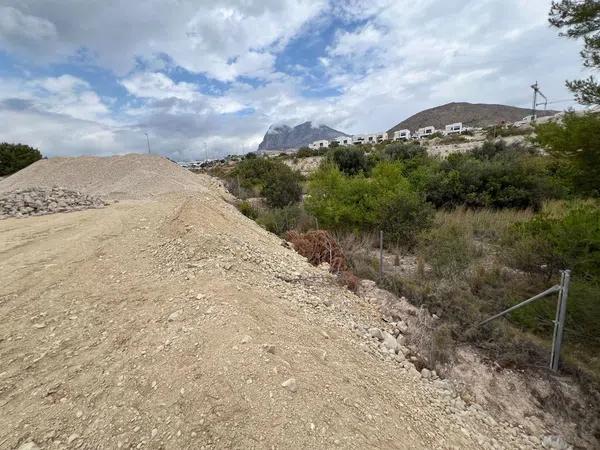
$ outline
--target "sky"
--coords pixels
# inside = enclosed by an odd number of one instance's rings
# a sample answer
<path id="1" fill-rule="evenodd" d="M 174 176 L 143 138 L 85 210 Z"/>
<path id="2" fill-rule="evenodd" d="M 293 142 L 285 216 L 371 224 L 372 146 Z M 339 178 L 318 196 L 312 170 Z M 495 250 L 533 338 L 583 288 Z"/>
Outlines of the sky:
<path id="1" fill-rule="evenodd" d="M 19 142 L 37 147 L 45 156 L 105 155 L 147 151 L 146 132 L 153 152 L 178 160 L 211 158 L 255 150 L 270 124 L 296 125 L 308 120 L 352 134 L 384 131 L 420 110 L 455 101 L 504 104 L 531 107 L 531 84 L 537 80 L 554 109 L 565 109 L 575 105 L 563 81 L 586 76 L 579 55 L 582 43 L 562 38 L 546 22 L 551 0 L 337 0 L 0 0 L 0 142 Z"/>

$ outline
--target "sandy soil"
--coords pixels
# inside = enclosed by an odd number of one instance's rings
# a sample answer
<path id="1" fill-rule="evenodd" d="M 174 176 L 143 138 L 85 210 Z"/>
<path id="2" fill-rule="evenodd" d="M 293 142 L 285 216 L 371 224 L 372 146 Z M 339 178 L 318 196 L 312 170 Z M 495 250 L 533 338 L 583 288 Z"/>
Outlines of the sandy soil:
<path id="1" fill-rule="evenodd" d="M 338 286 L 326 271 L 316 268 L 221 199 L 217 191 L 208 189 L 204 192 L 155 195 L 152 199 L 120 201 L 104 209 L 0 221 L 0 432 L 0 448 L 16 448 L 31 441 L 41 448 L 423 448 L 532 448 L 540 445 L 540 439 L 491 416 L 476 405 L 458 405 L 454 395 L 431 381 L 421 379 L 417 372 L 374 353 L 354 327 L 381 321 L 373 305 Z"/>

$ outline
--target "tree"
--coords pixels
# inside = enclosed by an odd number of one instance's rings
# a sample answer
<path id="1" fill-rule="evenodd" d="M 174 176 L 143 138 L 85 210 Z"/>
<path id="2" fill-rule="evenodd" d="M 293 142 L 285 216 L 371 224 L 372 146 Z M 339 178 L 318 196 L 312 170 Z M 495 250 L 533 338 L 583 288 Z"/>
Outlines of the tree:
<path id="1" fill-rule="evenodd" d="M 553 0 L 549 15 L 549 21 L 552 26 L 561 29 L 567 29 L 559 35 L 574 39 L 583 38 L 584 42 L 584 49 L 580 52 L 585 67 L 593 69 L 600 69 L 600 0 L 562 0 L 558 2 Z M 587 79 L 581 80 L 567 81 L 567 86 L 574 94 L 579 103 L 586 105 L 600 104 L 600 86 L 592 75 Z"/>
<path id="2" fill-rule="evenodd" d="M 569 175 L 576 190 L 584 194 L 600 196 L 600 113 L 590 113 L 580 116 L 572 112 L 566 114 L 562 123 L 550 122 L 536 126 L 536 141 L 561 162 L 567 162 L 572 168 Z"/>
<path id="3" fill-rule="evenodd" d="M 261 193 L 265 198 L 267 205 L 273 208 L 282 208 L 298 202 L 302 196 L 302 188 L 299 182 L 301 177 L 298 172 L 294 171 L 287 166 L 282 164 L 282 166 L 277 168 L 278 170 L 272 171 L 267 177 Z"/>
<path id="4" fill-rule="evenodd" d="M 427 155 L 426 149 L 419 144 L 415 142 L 401 143 L 392 143 L 385 146 L 384 152 L 387 158 L 393 161 L 397 160 L 402 161 L 418 157 L 423 157 Z"/>
<path id="5" fill-rule="evenodd" d="M 351 176 L 361 173 L 367 173 L 369 170 L 369 165 L 365 153 L 361 148 L 347 147 L 338 147 L 333 150 L 332 157 L 333 161 L 344 174 Z"/>
<path id="6" fill-rule="evenodd" d="M 41 153 L 36 149 L 24 144 L 18 144 L 0 143 L 0 176 L 5 176 L 10 175 L 16 172 L 41 159 L 42 157 Z"/>

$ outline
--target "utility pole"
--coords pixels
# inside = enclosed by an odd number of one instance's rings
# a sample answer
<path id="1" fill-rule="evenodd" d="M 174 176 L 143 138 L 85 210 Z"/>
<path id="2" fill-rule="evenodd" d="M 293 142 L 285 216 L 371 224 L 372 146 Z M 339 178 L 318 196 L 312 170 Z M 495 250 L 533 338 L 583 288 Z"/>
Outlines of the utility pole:
<path id="1" fill-rule="evenodd" d="M 208 162 L 208 152 L 207 143 L 205 142 L 202 144 L 204 145 L 205 157 L 205 162 Z"/>
<path id="2" fill-rule="evenodd" d="M 150 146 L 149 137 L 147 132 L 144 132 L 145 135 L 147 139 L 148 154 L 151 154 L 151 150 Z"/>
<path id="3" fill-rule="evenodd" d="M 544 109 L 546 109 L 547 102 L 547 99 L 545 95 L 541 92 L 538 86 L 538 82 L 536 80 L 535 84 L 534 84 L 530 86 L 533 90 L 532 115 L 532 122 L 535 122 L 537 106 L 544 104 Z M 537 103 L 537 97 L 538 95 L 544 99 L 544 102 Z"/>

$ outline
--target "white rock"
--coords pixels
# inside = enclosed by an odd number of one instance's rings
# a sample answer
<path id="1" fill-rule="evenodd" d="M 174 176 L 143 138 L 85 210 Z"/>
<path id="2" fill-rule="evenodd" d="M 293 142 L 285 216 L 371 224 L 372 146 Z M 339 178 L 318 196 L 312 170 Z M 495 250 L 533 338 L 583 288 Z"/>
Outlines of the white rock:
<path id="1" fill-rule="evenodd" d="M 40 448 L 34 442 L 30 441 L 30 442 L 25 443 L 18 447 L 18 450 L 40 450 Z"/>
<path id="2" fill-rule="evenodd" d="M 394 352 L 395 354 L 397 351 L 399 346 L 394 336 L 389 333 L 383 330 L 382 334 L 383 338 L 383 342 L 382 345 L 386 348 Z"/>
<path id="3" fill-rule="evenodd" d="M 431 374 L 432 375 L 430 370 L 426 368 L 424 368 L 421 370 L 421 374 L 422 378 L 427 379 L 431 378 Z"/>
<path id="4" fill-rule="evenodd" d="M 369 328 L 368 332 L 371 337 L 376 338 L 379 340 L 383 340 L 383 335 L 380 329 L 378 328 L 376 328 L 372 327 L 374 328 Z"/>
<path id="5" fill-rule="evenodd" d="M 251 342 L 252 341 L 252 337 L 248 335 L 246 335 L 242 338 L 241 343 L 242 344 L 247 344 Z"/>
<path id="6" fill-rule="evenodd" d="M 181 314 L 181 309 L 170 314 L 168 318 L 168 321 L 174 321 L 178 320 Z"/>
<path id="7" fill-rule="evenodd" d="M 297 386 L 295 378 L 290 378 L 282 383 L 281 386 L 287 389 L 291 392 L 296 392 L 297 390 Z"/>
<path id="8" fill-rule="evenodd" d="M 558 436 L 547 435 L 542 438 L 542 447 L 546 449 L 559 450 L 567 450 L 572 448 L 562 437 Z"/>

